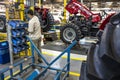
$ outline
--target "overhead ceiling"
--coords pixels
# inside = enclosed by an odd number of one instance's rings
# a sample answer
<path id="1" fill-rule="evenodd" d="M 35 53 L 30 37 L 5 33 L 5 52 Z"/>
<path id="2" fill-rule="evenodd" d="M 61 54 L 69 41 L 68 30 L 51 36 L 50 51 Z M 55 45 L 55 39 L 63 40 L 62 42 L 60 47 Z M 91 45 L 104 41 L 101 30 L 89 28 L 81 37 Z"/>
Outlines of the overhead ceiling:
<path id="1" fill-rule="evenodd" d="M 120 0 L 82 0 L 85 2 L 90 2 L 88 1 L 95 2 L 115 2 L 120 1 Z M 79 1 L 80 1 L 81 0 L 79 0 Z"/>
<path id="2" fill-rule="evenodd" d="M 91 2 L 89 1 L 94 2 L 113 2 L 120 1 L 120 0 L 83 0 L 83 2 Z M 58 2 L 63 2 L 65 0 L 53 0 L 51 1 Z M 46 0 L 49 1 L 51 0 Z M 66 0 L 69 1 L 71 0 Z M 77 0 L 80 1 L 82 0 Z"/>

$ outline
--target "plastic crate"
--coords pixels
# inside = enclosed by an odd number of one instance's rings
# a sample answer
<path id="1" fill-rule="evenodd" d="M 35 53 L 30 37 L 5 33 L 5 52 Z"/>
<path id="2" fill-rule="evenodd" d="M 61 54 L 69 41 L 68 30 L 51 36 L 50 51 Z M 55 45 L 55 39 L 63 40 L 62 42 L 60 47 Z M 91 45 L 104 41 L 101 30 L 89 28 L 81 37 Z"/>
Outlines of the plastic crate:
<path id="1" fill-rule="evenodd" d="M 22 33 L 18 30 L 12 30 L 12 36 L 15 37 L 22 35 L 20 34 Z"/>
<path id="2" fill-rule="evenodd" d="M 0 64 L 4 64 L 10 62 L 10 58 L 9 51 L 8 42 L 6 41 L 2 42 L 0 42 Z"/>
<path id="3" fill-rule="evenodd" d="M 18 54 L 21 50 L 21 47 L 19 46 L 15 46 L 17 47 L 13 47 L 13 50 L 14 54 Z"/>
<path id="4" fill-rule="evenodd" d="M 12 28 L 12 29 L 16 29 L 16 28 L 20 27 L 20 21 L 15 21 L 11 20 L 10 22 L 9 20 L 9 23 Z"/>
<path id="5" fill-rule="evenodd" d="M 15 45 L 15 46 L 20 44 L 22 41 L 22 39 L 18 38 L 14 38 L 16 39 L 12 39 L 13 45 Z"/>

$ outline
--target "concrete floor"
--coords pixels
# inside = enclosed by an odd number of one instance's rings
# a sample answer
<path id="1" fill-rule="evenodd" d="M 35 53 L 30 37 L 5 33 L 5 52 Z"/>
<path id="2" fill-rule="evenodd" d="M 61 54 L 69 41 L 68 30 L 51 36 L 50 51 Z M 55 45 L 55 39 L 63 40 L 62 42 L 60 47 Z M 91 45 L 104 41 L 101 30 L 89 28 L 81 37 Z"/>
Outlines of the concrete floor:
<path id="1" fill-rule="evenodd" d="M 91 44 L 90 43 L 95 41 L 97 39 L 91 38 L 93 39 L 88 38 L 84 38 L 86 39 L 83 39 L 83 41 L 81 40 L 80 42 L 82 46 L 81 47 L 73 48 L 71 51 L 71 57 L 70 70 L 73 74 L 74 73 L 80 74 L 81 67 L 81 63 L 83 63 L 79 60 L 82 58 L 86 58 L 86 53 L 89 48 Z M 42 45 L 42 50 L 43 54 L 48 62 L 52 61 L 55 57 L 61 53 L 67 46 L 65 45 L 60 41 L 54 41 L 52 42 L 51 42 L 43 46 Z M 66 58 L 64 58 L 66 57 L 62 58 L 55 62 L 56 63 L 51 66 L 58 68 L 62 68 L 66 62 Z M 56 74 L 52 71 L 50 71 L 47 73 L 47 77 L 46 77 L 43 79 L 40 80 L 53 80 L 53 76 Z M 69 79 L 67 80 L 79 80 L 79 77 L 72 74 L 71 74 Z M 6 67 L 10 65 L 10 63 L 7 64 L 1 65 L 0 66 L 0 70 L 1 70 Z M 25 65 L 24 66 L 28 65 L 31 61 L 30 60 L 26 62 L 25 61 Z M 18 69 L 18 67 L 13 70 L 15 71 L 19 70 Z M 6 73 L 6 77 L 8 74 L 9 73 Z M 63 55 L 66 56 L 66 55 L 67 54 Z M 18 60 L 14 61 L 17 62 L 17 61 Z"/>

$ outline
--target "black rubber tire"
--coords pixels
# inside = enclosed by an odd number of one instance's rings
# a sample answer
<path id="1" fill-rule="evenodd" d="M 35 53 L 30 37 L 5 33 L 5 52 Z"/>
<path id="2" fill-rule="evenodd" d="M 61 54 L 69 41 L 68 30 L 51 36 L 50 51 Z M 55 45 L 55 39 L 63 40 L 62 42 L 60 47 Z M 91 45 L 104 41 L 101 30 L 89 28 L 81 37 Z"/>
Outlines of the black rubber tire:
<path id="1" fill-rule="evenodd" d="M 53 27 L 54 23 L 54 19 L 53 15 L 49 12 L 47 14 L 47 19 L 48 23 L 44 29 L 43 27 L 43 32 L 47 32 L 48 31 Z"/>
<path id="2" fill-rule="evenodd" d="M 49 31 L 53 26 L 54 25 L 54 18 L 53 15 L 49 11 L 47 12 L 47 16 L 44 22 L 42 18 L 42 14 L 40 14 L 38 13 L 38 14 L 36 14 L 38 17 L 39 19 L 41 24 L 41 27 L 43 32 L 46 32 Z M 39 14 L 39 15 L 38 15 Z M 44 26 L 44 27 L 43 26 Z"/>
<path id="3" fill-rule="evenodd" d="M 2 22 L 0 25 L 0 32 L 6 32 L 6 17 L 4 15 L 0 15 L 0 23 L 2 20 L 3 24 Z M 2 27 L 1 24 L 3 25 Z"/>
<path id="4" fill-rule="evenodd" d="M 81 35 L 82 37 L 81 32 L 78 26 L 72 23 L 69 23 L 65 24 L 62 28 L 61 26 L 60 33 L 60 37 L 63 42 L 69 44 L 72 42 L 67 40 L 64 38 L 65 33 L 64 35 L 64 30 L 68 28 L 70 28 L 74 30 L 76 35 L 75 39 L 72 41 L 77 40 L 78 42 L 80 38 L 81 40 Z"/>
<path id="5" fill-rule="evenodd" d="M 120 36 L 119 38 L 120 30 L 120 26 L 118 13 L 117 15 L 118 17 L 114 16 L 111 18 L 112 22 L 109 22 L 106 26 L 104 30 L 102 35 L 101 40 L 99 43 L 95 44 L 93 44 L 88 52 L 86 67 L 87 69 L 86 75 L 88 76 L 85 76 L 86 77 L 90 80 L 120 80 L 120 44 L 119 46 L 120 42 Z M 83 71 L 84 70 L 84 66 L 82 66 Z M 84 74 L 85 73 L 80 73 L 82 74 Z M 81 80 L 87 80 L 85 79 L 84 79 Z M 114 21 L 115 18 L 115 23 Z M 84 78 L 84 75 L 83 76 L 83 78 Z"/>

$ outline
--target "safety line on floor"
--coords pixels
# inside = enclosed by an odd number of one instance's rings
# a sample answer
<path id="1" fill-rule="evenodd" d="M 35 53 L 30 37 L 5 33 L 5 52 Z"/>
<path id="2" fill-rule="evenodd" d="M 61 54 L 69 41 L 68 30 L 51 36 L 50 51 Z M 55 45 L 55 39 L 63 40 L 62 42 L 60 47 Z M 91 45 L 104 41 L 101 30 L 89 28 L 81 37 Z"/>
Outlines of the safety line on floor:
<path id="1" fill-rule="evenodd" d="M 80 77 L 80 74 L 75 72 L 69 72 L 69 75 L 77 77 Z M 20 70 L 16 71 L 12 74 L 14 75 L 18 74 L 20 71 Z M 11 76 L 7 76 L 7 78 L 6 76 L 4 80 L 8 80 L 10 77 Z M 30 65 L 26 66 L 25 68 L 29 66 Z"/>
<path id="2" fill-rule="evenodd" d="M 69 74 L 73 76 L 80 77 L 80 74 L 75 72 L 69 72 Z"/>
<path id="3" fill-rule="evenodd" d="M 18 74 L 20 71 L 20 70 L 16 71 L 12 74 L 14 75 Z M 8 80 L 10 77 L 11 76 L 6 76 L 4 80 Z M 28 65 L 23 68 L 23 69 L 27 68 L 29 65 Z"/>
<path id="4" fill-rule="evenodd" d="M 86 61 L 86 58 L 80 58 L 70 57 L 71 60 L 82 61 Z M 59 56 L 57 54 L 53 54 L 46 52 L 42 52 L 42 54 L 50 56 Z M 66 59 L 68 57 L 63 55 L 63 56 L 61 57 Z"/>

